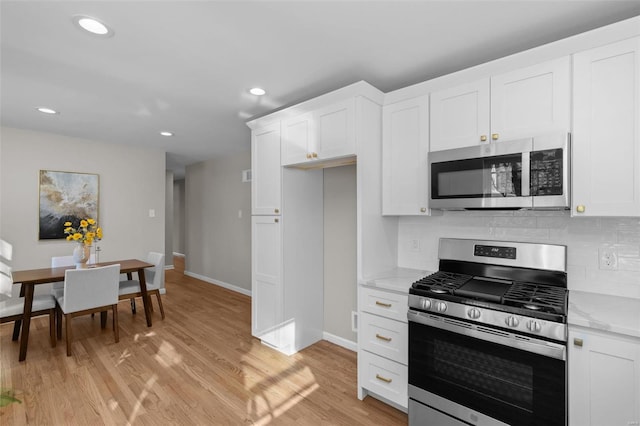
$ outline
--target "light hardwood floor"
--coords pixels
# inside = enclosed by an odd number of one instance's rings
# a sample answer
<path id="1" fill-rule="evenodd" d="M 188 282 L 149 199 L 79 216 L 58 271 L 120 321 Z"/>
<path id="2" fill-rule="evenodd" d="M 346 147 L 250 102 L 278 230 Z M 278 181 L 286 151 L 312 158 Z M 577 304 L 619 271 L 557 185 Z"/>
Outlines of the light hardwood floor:
<path id="1" fill-rule="evenodd" d="M 406 425 L 407 415 L 370 397 L 360 402 L 356 395 L 356 354 L 324 340 L 288 358 L 264 345 L 250 335 L 250 298 L 170 270 L 166 274 L 167 294 L 162 297 L 167 318 L 162 322 L 156 305 L 152 328 L 146 327 L 143 314 L 132 315 L 127 300 L 119 304 L 120 342 L 116 344 L 110 329 L 101 330 L 99 316 L 79 317 L 73 321 L 74 342 L 72 357 L 66 357 L 64 341 L 52 349 L 48 342 L 48 321 L 46 317 L 37 318 L 32 323 L 27 361 L 18 363 L 18 343 L 11 341 L 12 323 L 0 326 L 0 388 L 13 390 L 20 401 L 0 409 L 0 425 L 92 425 L 101 424 L 128 425 L 237 425 L 241 424 L 306 425 Z"/>

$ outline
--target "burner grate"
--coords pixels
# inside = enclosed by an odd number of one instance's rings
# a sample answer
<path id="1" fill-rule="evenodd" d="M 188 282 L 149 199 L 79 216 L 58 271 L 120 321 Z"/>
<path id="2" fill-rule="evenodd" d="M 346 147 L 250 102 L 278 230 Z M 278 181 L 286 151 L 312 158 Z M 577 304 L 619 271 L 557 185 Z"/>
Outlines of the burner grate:
<path id="1" fill-rule="evenodd" d="M 528 309 L 563 314 L 566 312 L 566 289 L 561 287 L 545 286 L 529 283 L 515 282 L 503 296 L 503 301 Z"/>
<path id="2" fill-rule="evenodd" d="M 473 277 L 471 276 L 462 274 L 438 271 L 415 282 L 413 286 L 420 289 L 429 291 L 438 294 L 453 294 L 453 291 L 457 289 Z"/>

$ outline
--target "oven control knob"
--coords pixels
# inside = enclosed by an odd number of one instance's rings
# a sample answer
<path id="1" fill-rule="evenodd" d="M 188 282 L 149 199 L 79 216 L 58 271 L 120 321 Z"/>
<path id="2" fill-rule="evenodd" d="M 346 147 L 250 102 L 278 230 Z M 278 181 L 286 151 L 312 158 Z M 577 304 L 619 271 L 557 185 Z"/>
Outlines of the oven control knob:
<path id="1" fill-rule="evenodd" d="M 469 318 L 473 319 L 477 319 L 480 317 L 481 313 L 479 309 L 475 308 L 471 308 L 468 312 L 467 314 Z"/>
<path id="2" fill-rule="evenodd" d="M 519 320 L 517 317 L 513 316 L 508 316 L 505 321 L 508 327 L 517 327 L 519 324 Z"/>
<path id="3" fill-rule="evenodd" d="M 530 320 L 527 324 L 527 328 L 532 332 L 540 332 L 541 328 L 541 324 L 538 321 L 534 320 Z"/>
<path id="4" fill-rule="evenodd" d="M 442 302 L 437 302 L 435 306 L 435 310 L 440 313 L 444 313 L 447 309 L 447 307 L 446 303 Z"/>
<path id="5" fill-rule="evenodd" d="M 425 310 L 427 310 L 431 308 L 432 303 L 430 299 L 422 299 L 422 308 Z"/>

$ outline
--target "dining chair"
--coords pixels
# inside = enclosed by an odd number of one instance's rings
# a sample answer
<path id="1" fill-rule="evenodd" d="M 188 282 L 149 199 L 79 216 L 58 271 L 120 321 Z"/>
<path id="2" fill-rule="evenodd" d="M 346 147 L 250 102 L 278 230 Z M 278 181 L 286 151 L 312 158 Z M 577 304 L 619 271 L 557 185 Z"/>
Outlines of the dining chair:
<path id="1" fill-rule="evenodd" d="M 6 293 L 0 296 L 0 324 L 3 323 L 22 321 L 24 317 L 24 306 L 25 298 Z M 56 346 L 55 331 L 55 301 L 53 297 L 48 295 L 34 295 L 32 303 L 32 307 L 31 318 L 43 315 L 49 315 L 49 327 L 51 344 L 52 348 Z M 0 265 L 0 278 L 6 283 L 12 283 L 11 274 L 11 268 L 2 262 Z M 18 327 L 14 332 L 13 340 L 18 340 Z"/>
<path id="2" fill-rule="evenodd" d="M 147 262 L 154 264 L 155 267 L 145 268 L 145 279 L 148 296 L 155 294 L 157 299 L 162 319 L 165 320 L 165 315 L 160 294 L 166 294 L 164 275 L 164 254 L 156 252 L 150 252 L 147 257 Z M 119 283 L 119 300 L 131 299 L 133 312 L 135 313 L 135 298 L 142 296 L 140 284 L 138 280 L 124 280 Z M 151 310 L 153 308 L 151 303 Z"/>
<path id="3" fill-rule="evenodd" d="M 61 267 L 74 266 L 75 264 L 73 256 L 69 255 L 70 256 L 55 256 L 51 258 L 51 267 L 54 268 Z M 64 281 L 60 281 L 52 283 L 51 293 L 54 297 L 54 298 L 62 294 L 64 290 Z M 94 256 L 95 255 L 91 254 L 88 262 L 89 264 L 94 263 Z"/>
<path id="4" fill-rule="evenodd" d="M 78 316 L 104 311 L 111 307 L 113 318 L 113 327 L 115 342 L 119 342 L 118 318 L 117 314 L 118 290 L 120 264 L 86 269 L 70 269 L 65 271 L 64 291 L 61 296 L 56 297 L 56 309 L 65 316 L 65 328 L 67 356 L 71 356 L 71 344 L 72 338 L 71 319 Z M 105 324 L 100 324 L 104 328 Z"/>

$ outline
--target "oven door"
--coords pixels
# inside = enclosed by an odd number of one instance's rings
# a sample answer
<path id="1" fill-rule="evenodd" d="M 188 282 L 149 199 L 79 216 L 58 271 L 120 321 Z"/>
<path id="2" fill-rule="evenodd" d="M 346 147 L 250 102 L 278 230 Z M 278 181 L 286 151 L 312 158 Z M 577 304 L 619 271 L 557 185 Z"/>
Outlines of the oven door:
<path id="1" fill-rule="evenodd" d="M 567 417 L 566 402 L 566 346 L 544 341 L 519 342 L 517 336 L 447 318 L 409 310 L 409 396 L 439 413 L 469 424 L 491 424 L 565 426 Z M 414 425 L 424 424 L 414 418 Z"/>

